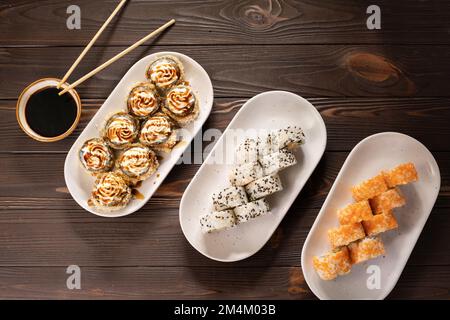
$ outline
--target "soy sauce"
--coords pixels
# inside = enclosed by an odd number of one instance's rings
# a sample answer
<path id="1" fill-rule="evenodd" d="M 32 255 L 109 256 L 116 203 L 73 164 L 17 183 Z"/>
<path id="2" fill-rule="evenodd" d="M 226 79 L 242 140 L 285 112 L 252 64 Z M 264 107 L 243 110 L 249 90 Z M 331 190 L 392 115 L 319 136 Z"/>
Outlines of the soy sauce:
<path id="1" fill-rule="evenodd" d="M 57 95 L 62 90 L 55 87 L 49 87 L 36 92 L 31 95 L 26 103 L 25 116 L 27 123 L 34 132 L 44 137 L 56 137 L 63 134 L 68 131 L 76 120 L 78 111 L 77 104 L 73 96 L 69 92 L 61 96 Z"/>

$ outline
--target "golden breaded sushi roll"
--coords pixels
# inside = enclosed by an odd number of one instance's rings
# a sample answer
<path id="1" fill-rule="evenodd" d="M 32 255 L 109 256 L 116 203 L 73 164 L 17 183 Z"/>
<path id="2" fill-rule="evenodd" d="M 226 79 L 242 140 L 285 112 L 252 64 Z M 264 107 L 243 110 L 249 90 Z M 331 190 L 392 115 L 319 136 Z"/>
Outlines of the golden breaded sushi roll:
<path id="1" fill-rule="evenodd" d="M 344 275 L 350 272 L 351 268 L 351 261 L 349 253 L 347 247 L 342 247 L 325 254 L 321 256 L 313 256 L 313 266 L 319 276 L 323 280 L 331 280 L 335 279 L 339 275 Z"/>
<path id="2" fill-rule="evenodd" d="M 397 228 L 398 224 L 392 211 L 387 211 L 380 214 L 375 215 L 370 219 L 362 222 L 365 231 L 368 236 L 372 236 Z"/>
<path id="3" fill-rule="evenodd" d="M 338 219 L 340 224 L 343 225 L 355 223 L 370 219 L 373 216 L 371 208 L 367 200 L 362 200 L 364 201 L 357 202 L 349 205 L 337 211 Z"/>
<path id="4" fill-rule="evenodd" d="M 360 201 L 369 199 L 374 197 L 380 194 L 388 189 L 387 185 L 384 178 L 382 174 L 381 174 L 369 179 L 364 181 L 358 185 L 351 188 L 353 197 L 356 201 Z"/>
<path id="5" fill-rule="evenodd" d="M 418 180 L 418 176 L 417 172 L 413 163 L 409 162 L 409 163 L 400 164 L 400 165 L 389 171 L 383 173 L 384 178 L 389 188 L 392 188 L 399 185 L 404 185 Z"/>
<path id="6" fill-rule="evenodd" d="M 379 237 L 367 237 L 363 239 L 352 243 L 348 247 L 350 254 L 352 264 L 357 264 L 377 257 L 381 255 L 385 254 L 385 251 L 383 243 Z"/>
<path id="7" fill-rule="evenodd" d="M 392 210 L 394 208 L 400 207 L 406 204 L 405 199 L 397 188 L 395 188 L 384 192 L 377 196 L 369 200 L 372 209 L 374 214 L 378 214 Z M 368 219 L 363 219 L 366 220 Z"/>
<path id="8" fill-rule="evenodd" d="M 359 223 L 354 223 L 346 225 L 341 226 L 333 229 L 328 230 L 328 235 L 332 248 L 335 248 L 348 245 L 350 243 L 363 238 L 366 236 L 362 224 L 358 222 Z"/>

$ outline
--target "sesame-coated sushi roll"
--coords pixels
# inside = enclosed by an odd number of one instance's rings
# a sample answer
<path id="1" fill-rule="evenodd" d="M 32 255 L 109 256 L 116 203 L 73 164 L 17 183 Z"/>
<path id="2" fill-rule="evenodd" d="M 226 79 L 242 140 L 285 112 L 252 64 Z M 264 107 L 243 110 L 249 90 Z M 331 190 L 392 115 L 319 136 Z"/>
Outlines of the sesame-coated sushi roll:
<path id="1" fill-rule="evenodd" d="M 384 179 L 383 175 L 380 174 L 370 179 L 364 181 L 351 189 L 353 197 L 356 201 L 360 201 L 369 199 L 375 197 L 383 192 L 387 191 L 388 188 Z"/>
<path id="2" fill-rule="evenodd" d="M 383 243 L 379 237 L 367 237 L 363 239 L 352 243 L 348 247 L 350 254 L 351 259 L 353 264 L 357 264 L 377 257 L 381 255 L 385 254 L 385 251 Z"/>
<path id="3" fill-rule="evenodd" d="M 287 126 L 286 128 L 280 129 L 275 131 L 271 133 L 271 140 L 272 146 L 278 149 L 288 148 L 288 149 L 292 150 L 305 143 L 305 136 L 303 131 L 300 127 L 296 126 Z"/>
<path id="4" fill-rule="evenodd" d="M 271 133 L 265 134 L 262 135 L 258 137 L 256 141 L 258 158 L 261 158 L 265 156 L 278 151 L 279 149 L 277 145 L 271 140 L 273 140 L 272 131 Z"/>
<path id="5" fill-rule="evenodd" d="M 242 186 L 246 185 L 251 182 L 264 176 L 263 169 L 259 163 L 256 161 L 252 163 L 245 163 L 234 167 L 231 171 L 229 177 L 231 184 L 235 186 Z"/>
<path id="6" fill-rule="evenodd" d="M 264 170 L 264 175 L 269 175 L 277 172 L 285 168 L 295 165 L 297 161 L 293 153 L 285 149 L 273 153 L 265 156 L 264 156 L 259 160 Z"/>
<path id="7" fill-rule="evenodd" d="M 386 212 L 398 207 L 404 206 L 406 203 L 405 199 L 397 188 L 395 188 L 384 192 L 377 196 L 369 200 L 374 214 L 378 214 L 384 212 Z"/>
<path id="8" fill-rule="evenodd" d="M 342 247 L 330 252 L 325 254 L 321 256 L 313 256 L 313 266 L 319 276 L 323 280 L 331 280 L 335 279 L 339 275 L 344 275 L 349 273 L 351 269 L 351 261 L 347 247 Z"/>
<path id="9" fill-rule="evenodd" d="M 365 231 L 368 236 L 372 236 L 397 228 L 398 224 L 391 210 L 380 214 L 375 215 L 370 219 L 362 222 Z"/>
<path id="10" fill-rule="evenodd" d="M 201 228 L 202 232 L 207 233 L 211 233 L 211 232 L 224 230 L 233 227 L 236 223 L 236 219 L 234 215 L 233 210 L 224 210 L 222 211 L 214 211 L 201 216 L 200 221 Z"/>
<path id="11" fill-rule="evenodd" d="M 269 203 L 263 198 L 246 204 L 238 207 L 234 208 L 234 212 L 236 216 L 237 222 L 240 223 L 245 222 L 251 219 L 253 219 L 266 214 L 270 211 Z"/>
<path id="12" fill-rule="evenodd" d="M 248 163 L 252 163 L 258 160 L 257 141 L 253 139 L 249 138 L 247 138 L 237 147 L 236 152 L 236 162 L 239 164 Z"/>
<path id="13" fill-rule="evenodd" d="M 267 176 L 263 177 L 252 182 L 245 186 L 245 189 L 249 197 L 250 201 L 256 200 L 267 196 L 279 191 L 283 190 L 283 187 L 280 178 L 277 174 Z"/>
<path id="14" fill-rule="evenodd" d="M 335 248 L 348 245 L 348 244 L 357 240 L 365 237 L 365 233 L 363 227 L 361 223 L 355 223 L 351 224 L 343 225 L 333 229 L 328 230 L 328 235 L 332 248 Z"/>
<path id="15" fill-rule="evenodd" d="M 219 211 L 228 209 L 236 207 L 247 203 L 248 201 L 247 196 L 243 187 L 236 187 L 228 187 L 223 190 L 212 195 L 213 203 L 215 210 Z"/>
<path id="16" fill-rule="evenodd" d="M 383 175 L 389 188 L 391 188 L 400 185 L 404 185 L 418 180 L 418 175 L 414 165 L 412 162 L 408 163 L 401 164 L 395 168 L 387 172 L 383 172 Z"/>
<path id="17" fill-rule="evenodd" d="M 338 218 L 340 225 L 350 224 L 360 222 L 369 219 L 373 216 L 371 208 L 367 199 L 359 202 L 353 203 L 337 211 Z"/>

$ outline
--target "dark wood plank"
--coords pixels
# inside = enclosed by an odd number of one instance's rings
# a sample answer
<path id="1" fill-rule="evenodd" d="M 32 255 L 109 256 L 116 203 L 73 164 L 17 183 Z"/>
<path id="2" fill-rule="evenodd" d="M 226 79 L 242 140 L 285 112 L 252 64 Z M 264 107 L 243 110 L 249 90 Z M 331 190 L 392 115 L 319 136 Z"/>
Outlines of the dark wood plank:
<path id="1" fill-rule="evenodd" d="M 216 97 L 249 97 L 263 91 L 279 89 L 295 92 L 307 97 L 328 97 L 345 96 L 349 97 L 440 96 L 450 96 L 447 83 L 450 70 L 450 52 L 447 46 L 414 46 L 413 51 L 410 46 L 393 45 L 388 48 L 381 45 L 301 45 L 279 46 L 261 45 L 249 46 L 237 45 L 235 46 L 216 46 L 207 48 L 200 46 L 174 46 L 169 48 L 160 46 L 142 46 L 81 85 L 78 90 L 82 98 L 105 98 L 127 70 L 140 58 L 154 52 L 172 50 L 187 54 L 199 62 L 209 74 L 212 80 Z M 39 78 L 52 76 L 61 77 L 75 58 L 81 52 L 81 47 L 50 48 L 46 47 L 28 48 L 14 48 L 0 48 L 0 63 L 2 70 L 0 81 L 1 88 L 0 99 L 16 99 L 24 87 Z M 72 75 L 70 81 L 77 79 L 125 47 L 97 47 L 92 49 Z"/>
<path id="2" fill-rule="evenodd" d="M 68 204 L 69 209 L 57 209 L 41 207 L 14 208 L 13 204 L 1 212 L 0 235 L 0 245 L 2 249 L 0 257 L 0 266 L 49 266 L 75 264 L 89 266 L 223 266 L 223 263 L 213 261 L 203 256 L 190 246 L 183 234 L 179 224 L 178 209 L 158 204 L 151 200 L 143 209 L 132 215 L 118 219 L 107 219 L 95 216 L 73 205 L 73 202 L 59 202 Z M 308 233 L 320 209 L 301 208 L 297 201 L 291 208 L 273 237 L 258 253 L 246 260 L 230 264 L 230 267 L 265 266 L 292 266 L 300 263 L 301 249 Z M 450 241 L 448 208 L 435 208 L 430 217 L 407 265 L 450 265 L 450 254 L 449 245 Z"/>
<path id="3" fill-rule="evenodd" d="M 416 1 L 398 1 L 380 0 L 375 3 L 382 9 L 382 30 L 370 31 L 366 26 L 366 10 L 372 1 L 355 1 L 335 0 L 315 1 L 311 0 L 295 1 L 291 0 L 269 1 L 260 0 L 246 1 L 178 1 L 158 1 L 131 1 L 96 43 L 100 45 L 128 45 L 171 18 L 177 19 L 177 24 L 159 40 L 159 44 L 252 44 L 351 43 L 449 43 L 447 30 L 450 26 L 447 14 L 450 9 L 449 2 L 444 0 L 430 2 Z M 0 46 L 9 45 L 83 45 L 87 43 L 113 9 L 117 1 L 96 1 L 82 0 L 76 1 L 82 12 L 82 30 L 67 30 L 66 25 L 66 8 L 74 2 L 68 1 L 47 1 L 43 4 L 35 1 L 20 1 L 6 0 L 0 6 Z"/>
<path id="4" fill-rule="evenodd" d="M 450 99 L 444 98 L 325 98 L 311 98 L 310 100 L 320 112 L 326 124 L 328 136 L 327 151 L 349 151 L 362 139 L 372 134 L 385 131 L 396 131 L 410 135 L 422 142 L 432 151 L 450 151 L 450 126 L 448 125 L 450 117 Z M 80 133 L 101 105 L 104 100 L 91 100 L 85 99 L 81 120 L 79 126 L 73 134 L 62 141 L 54 143 L 40 143 L 28 138 L 21 130 L 17 124 L 15 112 L 15 100 L 0 100 L 0 133 L 3 139 L 0 139 L 0 152 L 67 152 Z M 203 132 L 211 128 L 224 130 L 246 99 L 216 98 L 212 112 L 203 128 Z M 204 142 L 203 147 L 210 143 Z"/>
<path id="5" fill-rule="evenodd" d="M 3 169 L 0 173 L 0 180 L 9 182 L 0 186 L 0 210 L 24 209 L 47 209 L 53 211 L 72 211 L 79 207 L 73 202 L 65 184 L 63 169 L 66 154 L 0 154 L 0 162 Z M 324 156 L 313 174 L 305 186 L 297 200 L 298 208 L 320 208 L 347 155 L 345 152 L 325 152 Z M 156 212 L 165 208 L 177 208 L 183 192 L 198 169 L 200 165 L 178 165 L 173 169 L 147 206 L 151 210 Z M 442 181 L 440 193 L 436 206 L 443 208 L 450 208 L 450 152 L 439 152 L 435 154 L 437 161 L 441 168 L 441 177 Z M 20 219 L 28 218 L 32 219 L 36 218 L 31 213 L 25 216 L 21 216 Z M 5 221 L 14 218 L 9 216 Z M 0 215 L 0 221 L 4 220 Z"/>
<path id="6" fill-rule="evenodd" d="M 65 272 L 67 265 L 57 267 L 0 267 L 0 280 L 2 287 L 0 294 L 1 299 L 33 298 L 46 299 L 205 299 L 311 299 L 315 298 L 305 282 L 301 269 L 297 266 L 289 267 L 250 267 L 246 268 L 232 267 L 81 267 L 81 290 L 67 290 L 66 285 L 67 274 Z M 425 267 L 407 267 L 399 281 L 388 298 L 392 299 L 449 299 L 450 272 L 448 268 L 440 266 L 427 266 Z"/>

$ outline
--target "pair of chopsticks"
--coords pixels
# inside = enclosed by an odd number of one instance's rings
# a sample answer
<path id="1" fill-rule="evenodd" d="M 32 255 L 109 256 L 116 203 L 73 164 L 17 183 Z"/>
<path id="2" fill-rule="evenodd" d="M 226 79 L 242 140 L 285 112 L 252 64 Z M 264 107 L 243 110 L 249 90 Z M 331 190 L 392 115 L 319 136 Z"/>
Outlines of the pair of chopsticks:
<path id="1" fill-rule="evenodd" d="M 157 29 L 141 39 L 129 47 L 110 59 L 87 74 L 68 86 L 63 90 L 59 94 L 60 96 L 65 93 L 77 86 L 97 73 L 104 69 L 136 48 L 152 37 L 160 33 L 170 26 L 175 23 L 174 18 Z M 66 73 L 59 83 L 58 82 L 57 88 L 59 89 L 63 83 L 65 83 L 68 78 L 82 59 L 92 46 L 110 22 L 117 13 L 120 10 L 127 0 L 121 0 L 121 1 L 109 17 L 88 44 Z"/>

